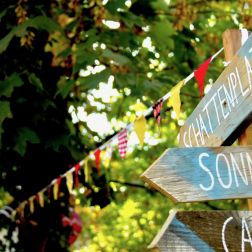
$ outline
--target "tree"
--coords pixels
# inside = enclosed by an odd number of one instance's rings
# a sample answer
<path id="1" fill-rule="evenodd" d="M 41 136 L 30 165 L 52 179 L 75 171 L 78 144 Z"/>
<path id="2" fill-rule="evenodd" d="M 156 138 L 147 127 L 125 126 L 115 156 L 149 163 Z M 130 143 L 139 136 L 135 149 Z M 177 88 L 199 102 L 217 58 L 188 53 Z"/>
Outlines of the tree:
<path id="1" fill-rule="evenodd" d="M 11 206 L 16 207 L 78 162 L 108 139 L 126 124 L 136 118 L 136 113 L 152 105 L 174 85 L 189 74 L 201 63 L 221 47 L 221 34 L 226 28 L 251 27 L 250 2 L 236 1 L 229 2 L 221 1 L 193 1 L 139 0 L 133 1 L 117 0 L 103 1 L 99 0 L 85 1 L 43 1 L 1 1 L 0 45 L 1 75 L 0 92 L 0 165 L 1 172 L 0 183 L 4 191 L 14 197 Z M 173 204 L 151 190 L 139 180 L 139 176 L 161 153 L 165 148 L 175 145 L 179 126 L 171 117 L 170 108 L 165 105 L 162 114 L 162 123 L 159 131 L 154 119 L 148 121 L 148 139 L 144 148 L 136 146 L 122 162 L 117 151 L 113 152 L 112 161 L 108 167 L 101 163 L 101 177 L 97 174 L 94 161 L 89 160 L 89 166 L 93 167 L 91 180 L 87 182 L 82 170 L 80 180 L 88 190 L 79 190 L 76 201 L 84 223 L 84 239 L 80 245 L 86 245 L 88 251 L 94 250 L 109 251 L 143 251 Z M 64 252 L 66 245 L 55 241 L 58 233 L 68 235 L 60 227 L 61 214 L 68 214 L 68 193 L 63 182 L 60 189 L 65 195 L 58 201 L 52 201 L 44 210 L 38 209 L 34 215 L 29 215 L 28 207 L 23 230 L 33 229 L 30 220 L 35 220 L 43 228 L 45 239 L 49 237 L 48 246 L 59 246 Z M 199 101 L 199 95 L 196 83 L 191 82 L 180 92 L 183 105 L 182 121 L 190 113 Z M 92 115 L 103 117 L 111 123 L 111 128 L 102 132 L 89 125 Z M 210 67 L 207 76 L 215 80 L 223 68 L 221 59 L 217 59 Z M 229 208 L 227 202 L 219 202 L 198 206 L 205 207 Z M 110 86 L 110 96 L 99 95 Z M 42 225 L 53 213 L 56 217 L 49 221 L 49 225 Z M 90 205 L 97 205 L 104 209 L 96 208 L 91 211 Z M 94 213 L 102 224 L 94 220 Z M 26 241 L 27 237 L 21 236 L 21 241 Z M 233 207 L 241 203 L 233 202 Z M 116 234 L 111 234 L 111 230 L 116 230 Z M 198 207 L 187 205 L 182 207 Z"/>

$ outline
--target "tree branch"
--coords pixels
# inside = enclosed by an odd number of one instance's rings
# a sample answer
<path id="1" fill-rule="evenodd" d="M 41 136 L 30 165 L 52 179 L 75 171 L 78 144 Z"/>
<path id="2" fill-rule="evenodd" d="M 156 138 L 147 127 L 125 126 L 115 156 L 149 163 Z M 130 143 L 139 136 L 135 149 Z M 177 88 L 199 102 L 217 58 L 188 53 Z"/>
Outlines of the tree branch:
<path id="1" fill-rule="evenodd" d="M 136 184 L 128 182 L 126 182 L 115 180 L 111 180 L 108 182 L 112 182 L 117 183 L 123 185 L 134 187 L 135 187 L 139 188 L 144 189 L 150 193 L 157 193 L 155 192 L 157 191 L 153 190 L 152 189 L 140 184 Z"/>

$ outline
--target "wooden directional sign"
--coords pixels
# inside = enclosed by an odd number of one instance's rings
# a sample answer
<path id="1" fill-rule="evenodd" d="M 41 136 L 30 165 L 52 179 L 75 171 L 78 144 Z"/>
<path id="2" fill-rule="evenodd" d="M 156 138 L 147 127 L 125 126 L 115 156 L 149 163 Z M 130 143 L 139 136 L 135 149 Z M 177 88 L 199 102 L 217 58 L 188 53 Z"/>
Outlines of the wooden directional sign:
<path id="1" fill-rule="evenodd" d="M 243 198 L 252 198 L 252 146 L 246 147 L 205 147 L 177 148 L 167 149 L 159 159 L 141 175 L 142 179 L 167 196 L 178 202 L 185 202 L 204 201 L 220 199 Z"/>
<path id="2" fill-rule="evenodd" d="M 208 252 L 220 251 L 231 252 L 247 252 L 252 251 L 252 211 L 172 211 L 161 230 L 156 236 L 148 248 L 158 248 L 162 252 L 195 252 L 193 251 Z"/>
<path id="3" fill-rule="evenodd" d="M 186 121 L 184 126 L 180 129 L 180 146 L 190 147 L 197 146 L 211 146 L 230 145 L 240 134 L 243 127 L 239 127 L 248 117 L 252 111 L 252 35 L 251 35 L 233 58 L 231 63 L 229 65 L 222 73 L 216 81 L 212 88 L 198 105 L 194 111 Z"/>

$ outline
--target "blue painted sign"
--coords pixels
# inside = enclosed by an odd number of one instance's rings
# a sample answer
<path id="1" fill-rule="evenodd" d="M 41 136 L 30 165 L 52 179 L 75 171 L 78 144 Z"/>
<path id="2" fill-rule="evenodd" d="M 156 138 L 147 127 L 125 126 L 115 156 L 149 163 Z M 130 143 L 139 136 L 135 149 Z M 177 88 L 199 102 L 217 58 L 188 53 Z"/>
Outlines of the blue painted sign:
<path id="1" fill-rule="evenodd" d="M 252 146 L 250 147 L 208 147 L 177 148 L 167 149 L 160 158 L 140 176 L 148 183 L 165 195 L 177 202 L 185 202 L 204 201 L 220 199 L 252 198 Z"/>
<path id="2" fill-rule="evenodd" d="M 172 210 L 168 218 L 163 226 L 150 245 L 149 248 L 157 248 L 162 252 L 173 251 L 171 252 L 198 251 L 205 251 L 209 252 L 216 251 L 234 252 L 239 251 L 243 252 L 248 251 L 252 251 L 251 225 L 252 211 L 177 211 Z"/>
<path id="3" fill-rule="evenodd" d="M 183 147 L 208 146 L 215 146 L 228 145 L 239 136 L 241 132 L 237 132 L 237 136 L 233 137 L 232 135 L 237 128 L 243 123 L 252 111 L 252 34 L 243 46 L 234 57 L 232 61 L 226 69 L 221 74 L 211 89 L 201 101 L 182 127 L 180 131 L 180 146 Z"/>

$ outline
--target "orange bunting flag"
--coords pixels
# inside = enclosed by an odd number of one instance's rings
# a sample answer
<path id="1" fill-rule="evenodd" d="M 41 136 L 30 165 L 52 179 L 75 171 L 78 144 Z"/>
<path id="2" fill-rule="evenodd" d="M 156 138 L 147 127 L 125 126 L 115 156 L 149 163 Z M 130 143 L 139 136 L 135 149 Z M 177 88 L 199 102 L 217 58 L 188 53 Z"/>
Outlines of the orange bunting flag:
<path id="1" fill-rule="evenodd" d="M 161 110 L 163 105 L 163 101 L 161 98 L 159 101 L 152 106 L 153 110 L 153 114 L 155 118 L 157 121 L 158 125 L 160 125 L 161 119 Z"/>
<path id="2" fill-rule="evenodd" d="M 73 189 L 73 176 L 72 172 L 67 172 L 66 175 L 66 182 L 69 193 L 71 193 Z"/>
<path id="3" fill-rule="evenodd" d="M 197 81 L 200 93 L 200 97 L 204 96 L 203 95 L 204 87 L 204 81 L 206 73 L 208 69 L 208 67 L 212 59 L 212 57 L 211 57 L 208 59 L 198 67 L 198 69 L 194 71 L 194 74 L 195 78 Z"/>
<path id="4" fill-rule="evenodd" d="M 95 158 L 96 168 L 99 175 L 100 173 L 100 157 L 101 151 L 98 147 L 98 149 L 96 149 L 94 153 Z"/>
<path id="5" fill-rule="evenodd" d="M 180 114 L 181 104 L 180 95 L 180 91 L 182 87 L 184 84 L 184 80 L 181 80 L 176 86 L 171 89 L 170 94 L 170 98 L 168 100 L 168 104 L 169 108 L 171 106 L 175 112 L 176 114 L 176 118 L 178 119 Z"/>
<path id="6" fill-rule="evenodd" d="M 58 199 L 59 189 L 60 184 L 61 180 L 61 176 L 60 178 L 59 176 L 54 184 L 53 189 L 53 194 L 54 200 L 57 200 Z"/>
<path id="7" fill-rule="evenodd" d="M 38 194 L 38 201 L 40 206 L 43 207 L 44 207 L 44 195 L 43 191 L 40 191 Z"/>
<path id="8" fill-rule="evenodd" d="M 146 128 L 146 119 L 143 115 L 141 116 L 135 120 L 134 125 L 134 129 L 137 135 L 141 146 L 143 145 L 144 141 L 145 134 Z"/>
<path id="9" fill-rule="evenodd" d="M 34 213 L 34 196 L 31 197 L 27 200 L 29 201 L 30 213 Z"/>
<path id="10" fill-rule="evenodd" d="M 125 129 L 121 131 L 118 134 L 118 145 L 119 151 L 121 158 L 125 158 L 127 150 L 127 129 Z"/>

